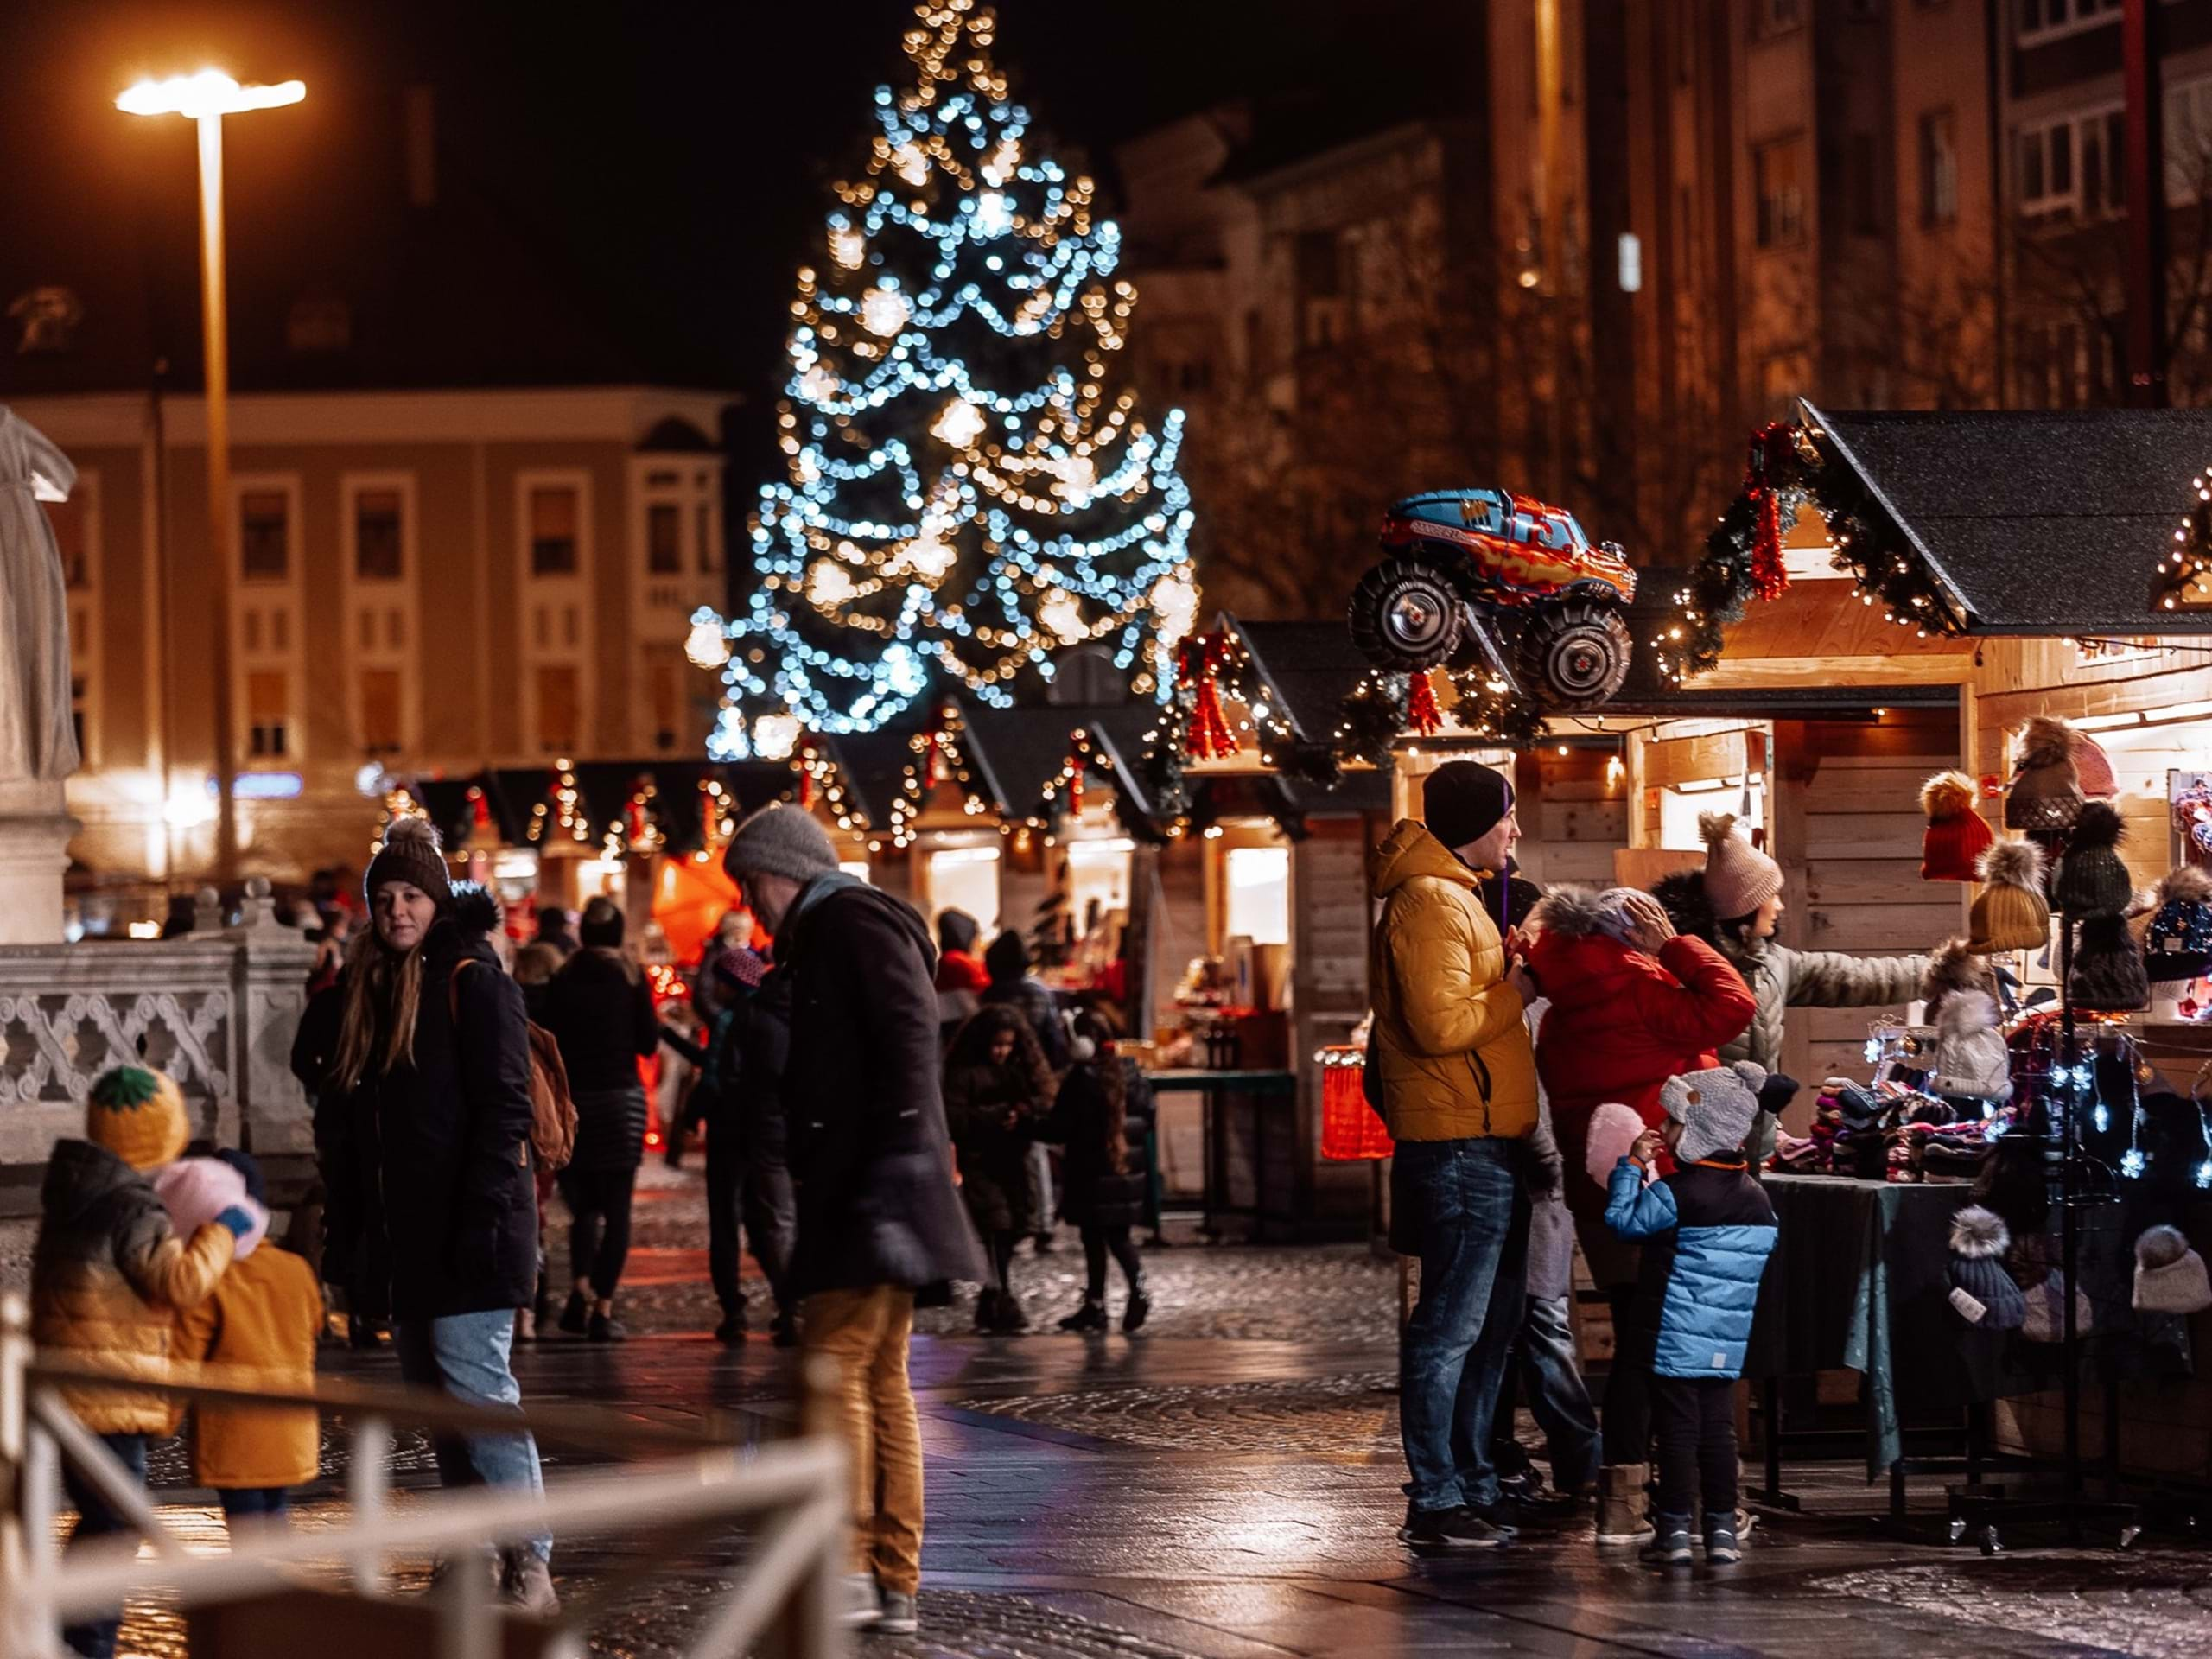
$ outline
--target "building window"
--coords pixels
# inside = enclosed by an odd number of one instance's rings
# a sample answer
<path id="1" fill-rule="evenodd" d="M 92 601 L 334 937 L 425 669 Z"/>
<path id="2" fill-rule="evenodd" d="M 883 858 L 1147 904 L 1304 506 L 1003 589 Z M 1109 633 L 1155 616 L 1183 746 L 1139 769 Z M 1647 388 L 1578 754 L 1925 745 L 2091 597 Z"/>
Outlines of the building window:
<path id="1" fill-rule="evenodd" d="M 2018 0 L 2018 38 L 2022 45 L 2115 20 L 2119 16 L 2124 0 Z"/>
<path id="2" fill-rule="evenodd" d="M 1758 147 L 1754 154 L 1754 180 L 1757 201 L 1756 243 L 1762 250 L 1795 246 L 1803 242 L 1803 141 L 1793 139 Z"/>
<path id="3" fill-rule="evenodd" d="M 246 580 L 282 581 L 289 579 L 290 526 L 289 494 L 280 490 L 249 490 L 241 494 L 239 519 L 241 567 Z"/>
<path id="4" fill-rule="evenodd" d="M 363 751 L 372 756 L 396 753 L 404 749 L 402 674 L 397 668 L 373 667 L 362 670 L 359 677 L 360 716 L 359 740 Z"/>
<path id="5" fill-rule="evenodd" d="M 713 574 L 719 570 L 721 563 L 713 532 L 713 512 L 709 500 L 702 499 L 695 505 L 696 528 L 698 568 L 702 574 Z M 702 489 L 711 488 L 710 484 L 702 478 Z"/>
<path id="6" fill-rule="evenodd" d="M 2167 86 L 2164 96 L 2164 131 L 2168 200 L 2175 206 L 2212 200 L 2212 78 Z"/>
<path id="7" fill-rule="evenodd" d="M 2119 106 L 2113 106 L 2016 130 L 2014 149 L 2016 208 L 2024 216 L 2065 214 L 2091 219 L 2121 212 L 2125 203 L 2124 113 Z"/>
<path id="8" fill-rule="evenodd" d="M 1958 214 L 1958 163 L 1955 114 L 1948 108 L 1922 114 L 1918 124 L 1921 221 L 1924 226 L 1934 227 L 1955 223 Z"/>
<path id="9" fill-rule="evenodd" d="M 73 591 L 83 591 L 90 586 L 90 571 L 84 508 L 80 499 L 66 501 L 42 503 L 55 537 L 67 587 Z"/>
<path id="10" fill-rule="evenodd" d="M 658 652 L 649 665 L 649 691 L 654 747 L 663 751 L 673 750 L 678 740 L 681 725 L 683 664 L 664 660 Z"/>
<path id="11" fill-rule="evenodd" d="M 1230 849 L 1225 858 L 1226 898 L 1224 927 L 1224 939 L 1245 936 L 1255 944 L 1287 944 L 1289 938 L 1289 849 L 1278 847 L 1241 847 Z"/>
<path id="12" fill-rule="evenodd" d="M 655 502 L 647 510 L 647 562 L 649 572 L 655 575 L 677 575 L 683 570 L 681 509 L 674 503 Z"/>
<path id="13" fill-rule="evenodd" d="M 397 582 L 404 578 L 404 507 L 401 492 L 394 489 L 362 489 L 354 498 L 355 572 L 357 579 L 365 582 Z"/>
<path id="14" fill-rule="evenodd" d="M 1851 133 L 1847 144 L 1847 176 L 1851 227 L 1854 235 L 1874 236 L 1881 233 L 1878 152 L 1875 137 L 1868 133 Z"/>
<path id="15" fill-rule="evenodd" d="M 571 665 L 539 664 L 535 671 L 538 748 L 548 753 L 570 753 L 580 747 L 580 696 L 577 669 Z"/>
<path id="16" fill-rule="evenodd" d="M 255 669 L 246 675 L 246 698 L 250 754 L 255 759 L 280 759 L 289 753 L 288 677 L 281 671 Z"/>
<path id="17" fill-rule="evenodd" d="M 1755 34 L 1762 38 L 1783 33 L 1800 27 L 1805 21 L 1806 0 L 1754 0 L 1753 16 Z"/>
<path id="18" fill-rule="evenodd" d="M 580 511 L 577 490 L 572 486 L 541 486 L 529 491 L 529 527 L 531 575 L 539 577 L 575 575 L 578 569 L 578 531 Z"/>

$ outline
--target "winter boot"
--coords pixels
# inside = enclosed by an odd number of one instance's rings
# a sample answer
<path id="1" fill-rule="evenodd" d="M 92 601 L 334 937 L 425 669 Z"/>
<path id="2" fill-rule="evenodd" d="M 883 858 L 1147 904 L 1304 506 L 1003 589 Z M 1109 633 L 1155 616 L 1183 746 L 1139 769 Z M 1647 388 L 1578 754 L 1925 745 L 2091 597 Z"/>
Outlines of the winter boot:
<path id="1" fill-rule="evenodd" d="M 1693 1561 L 1692 1536 L 1688 1516 L 1662 1516 L 1657 1517 L 1655 1536 L 1639 1550 L 1638 1560 L 1642 1564 L 1663 1567 L 1688 1567 Z"/>
<path id="2" fill-rule="evenodd" d="M 990 1334 L 995 1327 L 1001 1293 L 997 1288 L 987 1287 L 979 1290 L 975 1306 L 974 1328 L 976 1334 Z"/>
<path id="3" fill-rule="evenodd" d="M 1086 1297 L 1078 1310 L 1058 1321 L 1058 1329 L 1070 1332 L 1104 1332 L 1109 1326 L 1103 1301 Z"/>
<path id="4" fill-rule="evenodd" d="M 1145 1325 L 1153 1306 L 1145 1281 L 1141 1278 L 1132 1285 L 1126 1303 L 1121 1326 L 1126 1333 L 1135 1333 Z"/>
<path id="5" fill-rule="evenodd" d="M 1000 1294 L 995 1310 L 990 1330 L 994 1335 L 1007 1335 L 1023 1333 L 1030 1328 L 1030 1319 L 1025 1306 L 1015 1294 L 1009 1290 Z"/>
<path id="6" fill-rule="evenodd" d="M 1605 1465 L 1599 1471 L 1598 1517 L 1595 1542 L 1602 1546 L 1646 1543 L 1653 1538 L 1654 1530 L 1645 1508 L 1645 1488 L 1649 1477 L 1649 1465 Z"/>

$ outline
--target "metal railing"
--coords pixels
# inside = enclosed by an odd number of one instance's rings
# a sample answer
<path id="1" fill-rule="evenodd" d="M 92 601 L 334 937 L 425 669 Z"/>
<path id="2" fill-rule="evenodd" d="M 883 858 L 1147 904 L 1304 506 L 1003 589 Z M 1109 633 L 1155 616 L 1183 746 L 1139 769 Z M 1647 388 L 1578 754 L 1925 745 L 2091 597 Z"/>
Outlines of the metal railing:
<path id="1" fill-rule="evenodd" d="M 0 1298 L 0 1654 L 13 1659 L 61 1659 L 60 1625 L 153 1594 L 187 1610 L 249 1603 L 305 1586 L 418 1612 L 422 1659 L 487 1659 L 525 1650 L 549 1659 L 585 1659 L 588 1631 L 658 1568 L 662 1547 L 695 1541 L 712 1524 L 752 1520 L 754 1547 L 685 1649 L 692 1659 L 733 1659 L 760 1646 L 788 1659 L 842 1659 L 849 1644 L 840 1615 L 850 1503 L 845 1450 L 835 1430 L 835 1367 L 817 1360 L 804 1371 L 799 1436 L 751 1448 L 708 1433 L 625 1422 L 584 1407 L 499 1412 L 425 1391 L 374 1389 L 325 1379 L 303 1390 L 269 1389 L 206 1366 L 186 1380 L 156 1381 L 34 1351 L 24 1299 Z M 233 1535 L 227 1554 L 194 1554 L 158 1514 L 149 1492 L 63 1402 L 61 1389 L 158 1396 L 181 1403 L 342 1412 L 351 1437 L 346 1522 L 315 1532 L 260 1527 Z M 396 1596 L 386 1583 L 389 1558 L 398 1553 L 480 1550 L 550 1531 L 560 1538 L 613 1534 L 652 1547 L 542 1619 L 495 1600 L 488 1573 L 454 1570 L 430 1596 Z M 484 1487 L 410 1492 L 404 1506 L 390 1503 L 387 1464 L 397 1421 L 446 1433 L 533 1433 L 556 1443 L 639 1461 L 550 1480 L 540 1493 Z M 128 1520 L 137 1535 L 64 1552 L 56 1539 L 64 1464 Z"/>

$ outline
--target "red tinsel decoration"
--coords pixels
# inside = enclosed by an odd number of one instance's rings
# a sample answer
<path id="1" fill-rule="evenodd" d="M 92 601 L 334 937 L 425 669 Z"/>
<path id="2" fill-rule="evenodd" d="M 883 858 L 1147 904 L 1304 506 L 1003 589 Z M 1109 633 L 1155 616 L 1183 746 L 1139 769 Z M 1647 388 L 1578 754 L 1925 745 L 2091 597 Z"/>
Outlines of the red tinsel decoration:
<path id="1" fill-rule="evenodd" d="M 1069 770 L 1068 802 L 1071 817 L 1080 818 L 1083 809 L 1085 761 L 1079 747 L 1071 746 L 1065 763 Z"/>
<path id="2" fill-rule="evenodd" d="M 1410 729 L 1421 735 L 1433 735 L 1441 729 L 1443 721 L 1438 701 L 1427 672 L 1414 672 L 1408 676 L 1408 723 Z"/>
<path id="3" fill-rule="evenodd" d="M 797 787 L 797 804 L 803 810 L 810 809 L 814 798 L 814 777 L 811 771 L 803 766 L 798 771 Z"/>
<path id="4" fill-rule="evenodd" d="M 1795 440 L 1794 431 L 1784 423 L 1776 422 L 1766 424 L 1753 437 L 1747 465 L 1745 489 L 1756 499 L 1758 518 L 1753 540 L 1750 575 L 1754 590 L 1760 599 L 1772 601 L 1789 588 L 1789 581 L 1783 561 L 1778 495 L 1769 481 L 1773 459 L 1787 451 Z"/>
<path id="5" fill-rule="evenodd" d="M 491 827 L 492 820 L 487 798 L 480 786 L 471 786 L 467 793 L 471 810 L 472 831 L 484 831 Z"/>
<path id="6" fill-rule="evenodd" d="M 1179 684 L 1195 690 L 1194 704 L 1183 746 L 1187 757 L 1204 760 L 1221 758 L 1237 753 L 1239 746 L 1224 715 L 1219 697 L 1218 674 L 1229 663 L 1230 642 L 1223 633 L 1211 632 L 1187 638 L 1179 651 Z"/>

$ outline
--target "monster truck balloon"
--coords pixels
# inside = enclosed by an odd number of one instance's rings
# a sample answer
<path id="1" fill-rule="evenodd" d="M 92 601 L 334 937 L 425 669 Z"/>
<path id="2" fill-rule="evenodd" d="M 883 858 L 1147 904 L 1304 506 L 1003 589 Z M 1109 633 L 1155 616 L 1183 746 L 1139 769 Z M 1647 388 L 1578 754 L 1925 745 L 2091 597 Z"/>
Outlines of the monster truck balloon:
<path id="1" fill-rule="evenodd" d="M 1416 494 L 1396 501 L 1386 513 L 1381 538 L 1385 556 L 1362 578 L 1351 601 L 1347 622 L 1355 644 L 1376 667 L 1398 673 L 1484 662 L 1518 693 L 1536 695 L 1547 706 L 1570 710 L 1600 706 L 1619 690 L 1629 667 L 1632 641 L 1620 613 L 1636 594 L 1636 575 L 1615 543 L 1591 544 L 1572 514 L 1528 497 L 1501 490 L 1472 488 Z"/>

